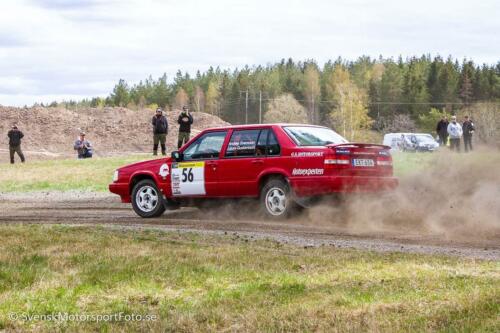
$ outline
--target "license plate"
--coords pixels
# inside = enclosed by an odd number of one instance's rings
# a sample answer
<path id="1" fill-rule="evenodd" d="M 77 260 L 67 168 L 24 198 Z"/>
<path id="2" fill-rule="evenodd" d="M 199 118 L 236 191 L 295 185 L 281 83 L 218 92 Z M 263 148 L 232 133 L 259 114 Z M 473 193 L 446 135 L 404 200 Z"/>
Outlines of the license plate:
<path id="1" fill-rule="evenodd" d="M 374 167 L 374 161 L 371 159 L 353 159 L 352 162 L 353 166 L 358 167 Z"/>

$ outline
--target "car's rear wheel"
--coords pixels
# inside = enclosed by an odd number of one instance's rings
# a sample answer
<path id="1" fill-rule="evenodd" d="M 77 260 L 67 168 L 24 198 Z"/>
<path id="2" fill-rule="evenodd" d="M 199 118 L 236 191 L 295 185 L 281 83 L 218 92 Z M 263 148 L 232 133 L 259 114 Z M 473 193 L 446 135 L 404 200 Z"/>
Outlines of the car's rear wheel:
<path id="1" fill-rule="evenodd" d="M 291 214 L 295 205 L 295 204 L 291 198 L 291 192 L 287 183 L 281 179 L 270 179 L 262 188 L 260 197 L 262 210 L 265 216 L 276 220 L 288 218 Z"/>
<path id="2" fill-rule="evenodd" d="M 157 217 L 163 214 L 165 210 L 165 205 L 163 201 L 163 196 L 157 187 L 154 181 L 149 179 L 145 179 L 137 183 L 134 187 L 132 193 L 132 205 L 135 212 L 140 216 L 144 218 L 148 218 Z"/>

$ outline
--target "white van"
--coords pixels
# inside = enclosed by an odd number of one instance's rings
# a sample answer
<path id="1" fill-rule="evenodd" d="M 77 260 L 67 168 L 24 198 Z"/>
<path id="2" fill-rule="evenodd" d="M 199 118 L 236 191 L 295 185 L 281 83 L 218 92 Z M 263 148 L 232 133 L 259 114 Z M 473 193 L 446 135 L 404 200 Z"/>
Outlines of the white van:
<path id="1" fill-rule="evenodd" d="M 384 135 L 383 144 L 391 147 L 391 151 L 400 151 L 423 152 L 431 152 L 437 150 L 440 144 L 429 134 L 425 133 L 389 133 Z"/>

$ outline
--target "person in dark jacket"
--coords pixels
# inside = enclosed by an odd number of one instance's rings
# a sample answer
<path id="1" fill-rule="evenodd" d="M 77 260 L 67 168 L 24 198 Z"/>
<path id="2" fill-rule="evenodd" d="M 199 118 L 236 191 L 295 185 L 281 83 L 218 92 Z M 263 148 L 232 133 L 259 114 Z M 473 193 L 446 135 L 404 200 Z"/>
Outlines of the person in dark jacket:
<path id="1" fill-rule="evenodd" d="M 78 159 L 81 159 L 92 158 L 93 154 L 93 148 L 91 143 L 86 138 L 86 133 L 82 131 L 77 139 L 74 144 L 74 150 L 76 150 L 78 154 Z"/>
<path id="2" fill-rule="evenodd" d="M 179 128 L 178 143 L 178 148 L 181 148 L 185 143 L 189 141 L 190 138 L 190 134 L 191 126 L 193 123 L 193 118 L 191 114 L 190 115 L 189 110 L 187 106 L 183 106 L 183 110 L 179 116 L 178 119 Z"/>
<path id="3" fill-rule="evenodd" d="M 14 161 L 15 153 L 17 153 L 20 158 L 22 163 L 26 162 L 25 161 L 25 158 L 23 153 L 21 149 L 21 140 L 24 136 L 24 134 L 18 129 L 17 125 L 13 125 L 11 130 L 8 133 L 9 143 L 10 163 L 14 165 Z"/>
<path id="4" fill-rule="evenodd" d="M 162 108 L 157 108 L 155 116 L 152 118 L 153 134 L 153 139 L 154 143 L 153 148 L 153 155 L 157 155 L 158 147 L 159 143 L 161 145 L 162 155 L 166 155 L 166 136 L 168 133 L 168 122 L 166 118 L 163 114 Z"/>
<path id="5" fill-rule="evenodd" d="M 470 120 L 468 116 L 465 116 L 465 117 L 464 121 L 462 125 L 463 133 L 463 137 L 465 152 L 471 151 L 473 150 L 472 145 L 472 137 L 475 130 L 474 124 L 473 124 L 472 120 Z"/>
<path id="6" fill-rule="evenodd" d="M 443 116 L 441 120 L 437 123 L 436 132 L 439 138 L 439 142 L 441 146 L 446 146 L 448 138 L 448 134 L 447 130 L 449 122 L 448 121 L 447 117 Z"/>

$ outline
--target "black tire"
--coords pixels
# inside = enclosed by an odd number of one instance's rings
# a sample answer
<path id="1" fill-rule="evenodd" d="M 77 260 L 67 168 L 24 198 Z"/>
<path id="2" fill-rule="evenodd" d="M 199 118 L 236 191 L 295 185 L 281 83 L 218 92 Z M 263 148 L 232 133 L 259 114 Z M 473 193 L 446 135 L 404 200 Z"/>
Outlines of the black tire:
<path id="1" fill-rule="evenodd" d="M 145 179 L 137 183 L 134 187 L 132 191 L 131 202 L 132 200 L 132 206 L 137 215 L 144 218 L 151 218 L 160 216 L 164 213 L 165 209 L 165 205 L 163 195 L 159 190 L 154 181 L 149 179 Z"/>
<path id="2" fill-rule="evenodd" d="M 283 179 L 275 178 L 267 181 L 261 190 L 260 199 L 261 211 L 265 217 L 276 220 L 281 220 L 289 218 L 295 209 L 296 205 L 292 198 L 292 194 L 288 185 Z"/>

